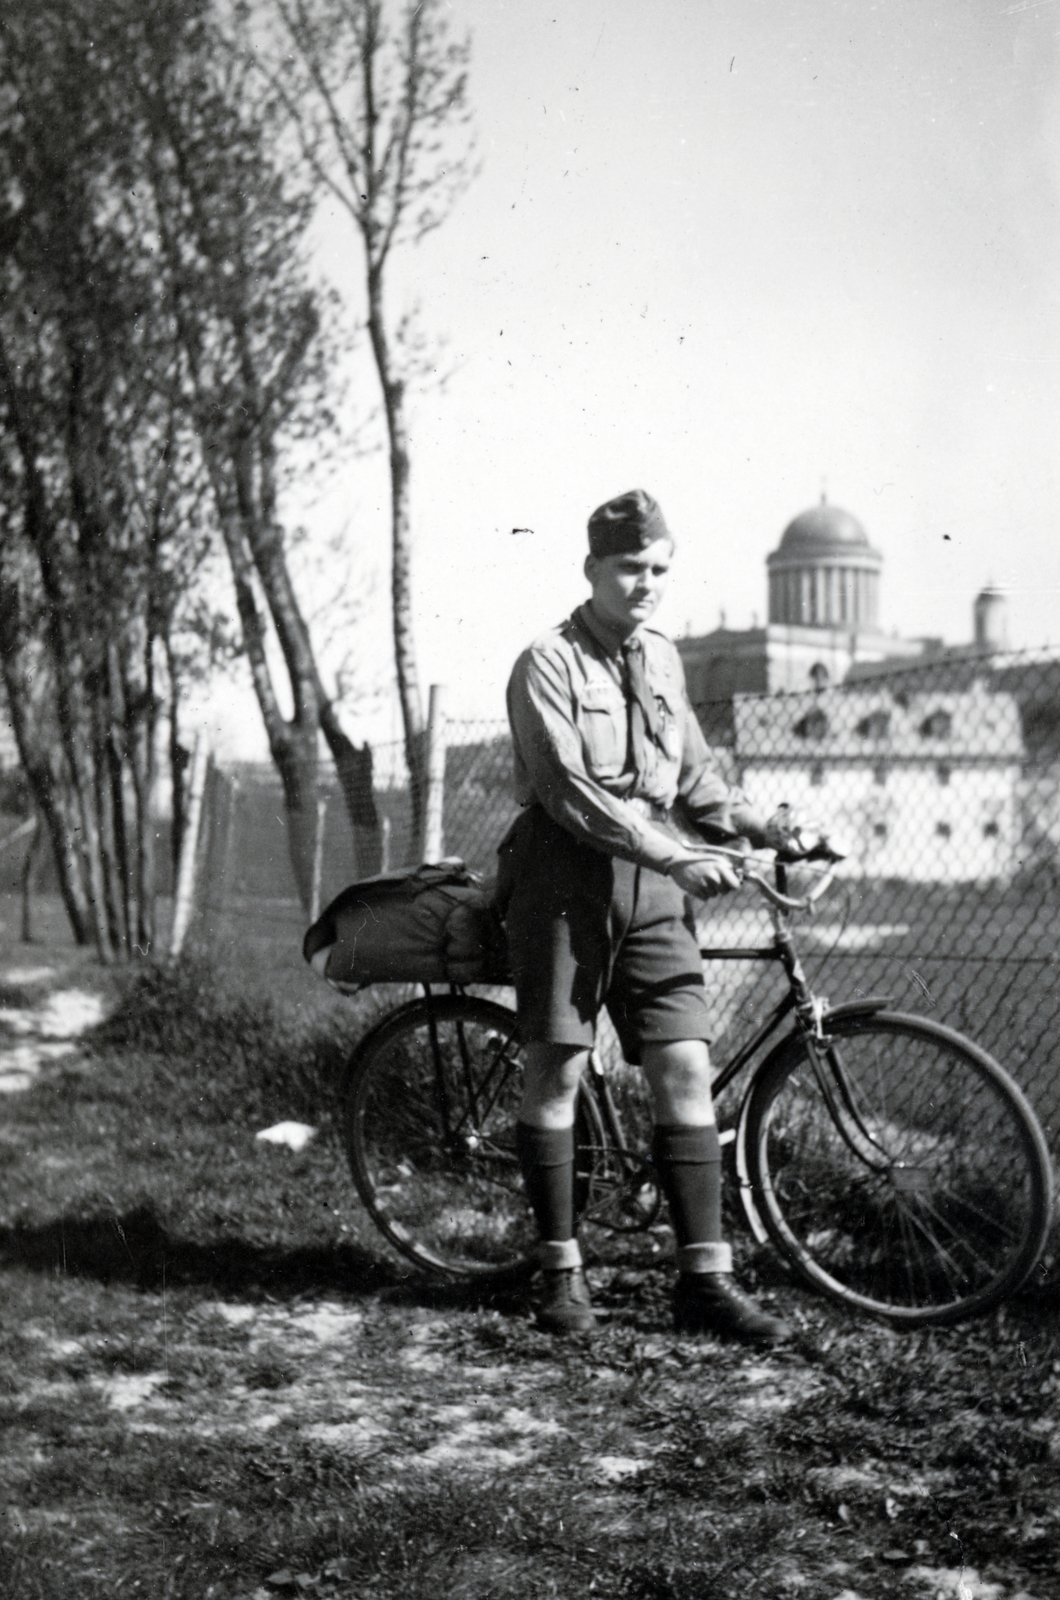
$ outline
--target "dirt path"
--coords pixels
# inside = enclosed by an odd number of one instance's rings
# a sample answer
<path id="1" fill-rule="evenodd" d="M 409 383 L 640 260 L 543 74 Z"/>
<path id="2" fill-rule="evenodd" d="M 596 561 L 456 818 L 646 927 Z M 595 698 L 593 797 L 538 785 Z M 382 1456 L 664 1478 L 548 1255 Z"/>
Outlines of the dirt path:
<path id="1" fill-rule="evenodd" d="M 102 1020 L 106 1009 L 101 994 L 75 986 L 53 987 L 60 975 L 54 967 L 43 965 L 9 965 L 0 969 L 0 1045 L 0 1096 L 28 1091 L 47 1066 L 75 1054 L 78 1039 Z"/>

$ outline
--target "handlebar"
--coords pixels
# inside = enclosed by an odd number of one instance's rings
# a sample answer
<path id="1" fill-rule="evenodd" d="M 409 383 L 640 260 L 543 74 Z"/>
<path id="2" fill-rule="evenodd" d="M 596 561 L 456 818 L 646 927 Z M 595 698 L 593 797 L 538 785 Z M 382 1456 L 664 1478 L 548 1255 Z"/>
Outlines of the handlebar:
<path id="1" fill-rule="evenodd" d="M 823 895 L 832 882 L 838 862 L 830 861 L 822 875 L 804 897 L 794 898 L 784 895 L 759 874 L 747 869 L 743 875 L 744 881 L 752 883 L 769 903 L 777 909 L 793 911 L 807 911 Z"/>
<path id="2" fill-rule="evenodd" d="M 818 855 L 817 860 L 826 860 L 826 868 L 807 894 L 799 898 L 791 897 L 782 893 L 757 871 L 748 865 L 748 857 L 744 853 L 723 847 L 713 846 L 703 852 L 703 859 L 722 856 L 737 868 L 742 881 L 753 885 L 766 901 L 775 909 L 794 912 L 807 911 L 829 888 L 834 878 L 836 870 L 843 857 L 830 854 L 827 858 Z M 814 856 L 807 856 L 804 860 L 813 860 Z"/>

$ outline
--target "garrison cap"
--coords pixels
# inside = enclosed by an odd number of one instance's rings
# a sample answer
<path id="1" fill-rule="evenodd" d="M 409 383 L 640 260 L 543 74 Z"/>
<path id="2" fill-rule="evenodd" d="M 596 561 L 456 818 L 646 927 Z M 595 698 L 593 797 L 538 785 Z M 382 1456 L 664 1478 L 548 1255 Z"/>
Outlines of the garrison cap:
<path id="1" fill-rule="evenodd" d="M 645 490 L 635 489 L 605 502 L 594 511 L 587 522 L 590 553 L 598 557 L 630 553 L 643 549 L 661 538 L 673 540 L 658 504 Z"/>

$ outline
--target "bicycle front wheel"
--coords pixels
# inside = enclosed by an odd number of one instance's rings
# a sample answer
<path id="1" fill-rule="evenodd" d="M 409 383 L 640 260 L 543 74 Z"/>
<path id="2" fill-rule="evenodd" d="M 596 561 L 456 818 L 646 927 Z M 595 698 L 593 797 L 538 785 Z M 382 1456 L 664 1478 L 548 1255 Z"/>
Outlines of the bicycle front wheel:
<path id="1" fill-rule="evenodd" d="M 753 1201 L 772 1240 L 809 1283 L 838 1300 L 906 1326 L 957 1321 L 988 1310 L 1024 1283 L 1044 1247 L 1050 1218 L 1051 1166 L 1043 1134 L 1021 1091 L 992 1057 L 942 1024 L 899 1014 L 882 1012 L 827 1019 L 815 1064 L 804 1039 L 792 1034 L 762 1064 L 750 1089 L 742 1123 Z"/>

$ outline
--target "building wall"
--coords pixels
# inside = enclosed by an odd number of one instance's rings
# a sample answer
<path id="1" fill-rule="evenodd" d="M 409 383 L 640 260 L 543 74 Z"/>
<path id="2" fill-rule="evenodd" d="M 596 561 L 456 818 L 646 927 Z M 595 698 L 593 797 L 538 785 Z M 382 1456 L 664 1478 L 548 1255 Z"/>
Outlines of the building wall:
<path id="1" fill-rule="evenodd" d="M 914 882 L 1009 881 L 1019 865 L 1022 833 L 1019 800 L 1020 766 L 981 764 L 961 766 L 948 761 L 892 765 L 845 762 L 750 761 L 740 767 L 741 786 L 756 805 L 771 811 L 785 801 L 825 825 L 849 852 L 840 872 L 853 877 L 896 878 Z"/>
<path id="2" fill-rule="evenodd" d="M 697 706 L 722 700 L 741 693 L 773 693 L 779 690 L 797 692 L 812 688 L 811 668 L 824 666 L 830 685 L 844 681 L 857 663 L 895 663 L 920 656 L 924 644 L 872 631 L 857 632 L 846 628 L 809 627 L 770 623 L 769 627 L 745 630 L 717 630 L 710 635 L 677 639 L 676 644 L 684 666 L 690 700 Z"/>

